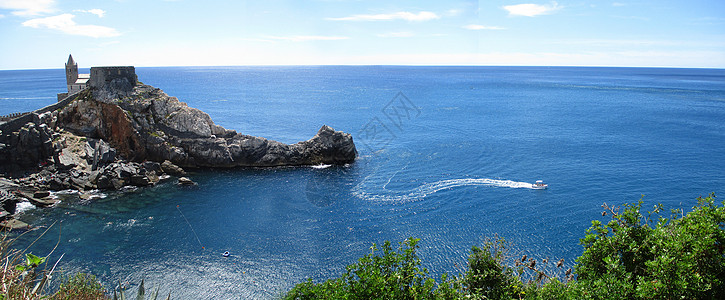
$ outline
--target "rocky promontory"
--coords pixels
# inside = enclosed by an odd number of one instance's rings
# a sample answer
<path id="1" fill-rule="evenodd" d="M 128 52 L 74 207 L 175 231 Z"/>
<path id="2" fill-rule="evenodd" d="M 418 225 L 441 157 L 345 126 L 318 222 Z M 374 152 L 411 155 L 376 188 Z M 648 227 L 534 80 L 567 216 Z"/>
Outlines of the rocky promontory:
<path id="1" fill-rule="evenodd" d="M 125 158 L 134 161 L 150 160 L 155 161 L 168 161 L 183 167 L 263 167 L 326 164 L 344 164 L 353 162 L 357 154 L 351 135 L 324 126 L 309 140 L 290 145 L 259 137 L 241 134 L 214 124 L 209 115 L 197 109 L 189 107 L 175 97 L 168 96 L 162 90 L 147 85 L 139 84 L 125 92 L 121 90 L 95 89 L 81 93 L 77 99 L 58 113 L 56 121 L 63 129 L 78 135 L 107 141 Z"/>
<path id="2" fill-rule="evenodd" d="M 13 213 L 5 202 L 18 201 L 18 191 L 77 189 L 81 191 L 96 189 L 121 189 L 126 186 L 146 186 L 155 184 L 164 175 L 183 175 L 186 168 L 276 167 L 327 164 L 341 165 L 353 162 L 358 155 L 351 135 L 323 125 L 311 139 L 294 144 L 286 144 L 264 138 L 242 134 L 215 124 L 209 115 L 182 102 L 157 88 L 137 82 L 134 74 L 132 78 L 111 76 L 93 81 L 90 87 L 74 95 L 67 105 L 51 111 L 36 111 L 19 122 L 0 124 L 0 175 L 6 184 L 0 185 L 3 205 L 8 212 Z"/>

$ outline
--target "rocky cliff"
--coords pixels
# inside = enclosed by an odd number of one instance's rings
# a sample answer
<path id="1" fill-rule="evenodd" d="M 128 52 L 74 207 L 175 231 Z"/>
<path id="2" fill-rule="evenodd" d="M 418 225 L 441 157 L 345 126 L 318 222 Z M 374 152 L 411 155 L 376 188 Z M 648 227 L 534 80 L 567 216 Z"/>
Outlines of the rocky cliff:
<path id="1" fill-rule="evenodd" d="M 357 152 L 351 135 L 324 125 L 311 139 L 290 145 L 259 137 L 241 134 L 214 124 L 209 115 L 167 95 L 160 89 L 134 82 L 125 77 L 106 79 L 100 84 L 78 93 L 73 101 L 59 109 L 32 114 L 19 130 L 8 130 L 9 126 L 0 126 L 0 177 L 8 177 L 27 190 L 49 189 L 58 190 L 71 188 L 82 191 L 93 189 L 120 189 L 126 186 L 145 186 L 155 184 L 164 174 L 179 175 L 184 174 L 183 168 L 211 167 L 216 168 L 293 166 L 325 164 L 346 164 L 355 161 Z M 0 202 L 16 201 L 10 189 L 0 188 L 3 196 Z"/>
<path id="2" fill-rule="evenodd" d="M 168 160 L 183 167 L 260 167 L 321 164 L 344 164 L 353 162 L 357 154 L 351 135 L 323 126 L 314 137 L 306 141 L 290 145 L 263 138 L 241 134 L 214 124 L 209 115 L 197 109 L 189 107 L 178 99 L 167 95 L 160 89 L 140 84 L 123 93 L 118 93 L 118 89 L 93 89 L 79 95 L 79 99 L 73 102 L 58 113 L 57 124 L 64 129 L 79 135 L 104 140 L 111 144 L 126 159 L 137 161 L 147 160 L 160 161 Z"/>

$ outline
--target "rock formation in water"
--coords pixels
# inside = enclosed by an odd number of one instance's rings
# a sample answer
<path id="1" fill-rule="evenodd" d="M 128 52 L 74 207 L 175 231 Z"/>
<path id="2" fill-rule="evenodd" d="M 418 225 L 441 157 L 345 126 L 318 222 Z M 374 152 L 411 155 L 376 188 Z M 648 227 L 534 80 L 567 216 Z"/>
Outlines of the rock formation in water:
<path id="1" fill-rule="evenodd" d="M 351 135 L 323 126 L 311 140 L 290 145 L 258 137 L 241 134 L 214 124 L 209 115 L 167 95 L 160 89 L 140 84 L 125 91 L 105 86 L 81 93 L 78 99 L 60 111 L 56 121 L 59 126 L 78 135 L 106 140 L 125 158 L 134 161 L 150 160 L 155 161 L 168 160 L 183 167 L 260 167 L 326 164 L 344 164 L 353 162 L 357 154 Z"/>
<path id="2" fill-rule="evenodd" d="M 290 145 L 263 138 L 241 134 L 214 124 L 209 115 L 169 96 L 159 89 L 137 82 L 131 66 L 130 76 L 113 76 L 115 69 L 98 76 L 91 83 L 91 87 L 75 95 L 73 101 L 60 108 L 26 116 L 21 123 L 16 120 L 0 126 L 0 177 L 14 177 L 14 182 L 31 189 L 46 189 L 59 190 L 71 188 L 82 191 L 92 189 L 120 189 L 126 186 L 145 186 L 155 184 L 163 174 L 184 175 L 184 168 L 210 167 L 215 168 L 294 166 L 325 164 L 346 164 L 355 161 L 357 152 L 351 135 L 323 125 L 316 135 L 309 140 Z M 3 200 L 14 198 L 13 194 L 3 190 Z"/>

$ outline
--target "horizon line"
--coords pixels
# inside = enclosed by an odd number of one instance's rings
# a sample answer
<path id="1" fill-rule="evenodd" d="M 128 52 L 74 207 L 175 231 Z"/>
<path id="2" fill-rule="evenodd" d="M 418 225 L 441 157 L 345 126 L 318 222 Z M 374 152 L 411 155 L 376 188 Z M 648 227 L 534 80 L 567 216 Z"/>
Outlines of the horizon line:
<path id="1" fill-rule="evenodd" d="M 652 69 L 692 69 L 715 70 L 725 70 L 725 67 L 669 66 L 631 66 L 609 65 L 495 65 L 451 64 L 358 64 L 251 64 L 247 65 L 168 65 L 150 66 L 144 65 L 140 66 L 130 65 L 124 65 L 139 68 L 206 68 L 259 67 L 326 67 L 324 66 L 335 67 L 395 67 L 520 67 L 553 68 L 638 68 L 643 69 L 647 68 Z M 8 69 L 0 68 L 0 71 L 21 71 L 44 70 L 64 70 L 64 67 L 55 67 L 51 68 L 45 67 L 38 68 L 16 69 Z M 89 69 L 93 67 L 114 67 L 117 65 L 98 65 L 100 66 L 82 67 L 78 69 Z"/>

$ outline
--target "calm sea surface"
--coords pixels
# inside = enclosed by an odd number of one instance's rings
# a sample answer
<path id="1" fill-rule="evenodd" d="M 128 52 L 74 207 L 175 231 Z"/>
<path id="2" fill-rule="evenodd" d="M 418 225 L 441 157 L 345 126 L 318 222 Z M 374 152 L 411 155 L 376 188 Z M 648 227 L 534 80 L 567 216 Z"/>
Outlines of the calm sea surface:
<path id="1" fill-rule="evenodd" d="M 345 167 L 212 170 L 197 170 L 190 176 L 200 185 L 182 189 L 169 182 L 128 193 L 107 193 L 105 198 L 83 203 L 71 194 L 54 209 L 26 209 L 19 219 L 38 225 L 56 224 L 30 251 L 45 256 L 60 238 L 60 244 L 49 260 L 54 262 L 64 252 L 61 269 L 96 273 L 109 288 L 120 280 L 136 284 L 142 279 L 176 299 L 275 298 L 304 278 L 327 279 L 342 273 L 344 267 L 369 251 L 370 243 L 399 242 L 410 236 L 421 238 L 419 255 L 434 276 L 447 272 L 457 275 L 465 264 L 470 247 L 497 234 L 514 243 L 514 252 L 539 258 L 566 259 L 568 267 L 583 249 L 577 244 L 592 220 L 602 219 L 600 205 L 636 202 L 642 195 L 647 210 L 659 202 L 670 208 L 691 209 L 697 196 L 725 192 L 725 70 L 618 68 L 436 67 L 221 67 L 137 68 L 138 79 L 208 113 L 217 124 L 247 134 L 293 143 L 311 138 L 323 124 L 353 134 L 361 157 L 353 164 Z M 63 69 L 61 70 L 0 71 L 0 114 L 36 109 L 55 102 L 55 93 L 65 90 Z M 529 185 L 539 178 L 549 183 L 549 190 L 532 190 Z M 20 248 L 41 234 L 36 230 L 17 241 Z M 220 255 L 226 250 L 232 254 L 227 259 Z"/>

